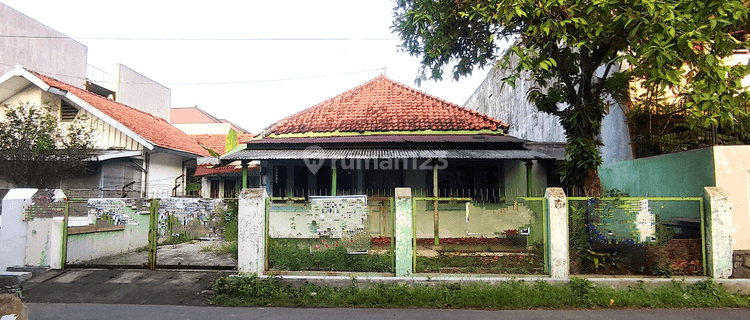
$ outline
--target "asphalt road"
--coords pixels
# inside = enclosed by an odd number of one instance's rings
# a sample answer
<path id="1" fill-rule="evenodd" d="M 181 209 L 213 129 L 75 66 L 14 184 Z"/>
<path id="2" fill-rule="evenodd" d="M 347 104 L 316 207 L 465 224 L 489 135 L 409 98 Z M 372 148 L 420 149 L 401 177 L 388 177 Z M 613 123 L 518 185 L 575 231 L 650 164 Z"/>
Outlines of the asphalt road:
<path id="1" fill-rule="evenodd" d="M 644 319 L 673 320 L 698 319 L 750 319 L 750 310 L 744 309 L 649 309 L 627 310 L 511 310 L 501 311 L 467 310 L 398 309 L 318 308 L 314 309 L 296 308 L 250 308 L 228 307 L 202 307 L 163 305 L 124 305 L 84 304 L 26 303 L 29 308 L 30 319 L 39 320 L 53 319 L 58 320 L 74 320 L 105 319 L 109 320 L 132 319 L 188 320 L 201 319 L 293 319 L 297 320 L 314 319 L 371 319 L 376 320 L 391 319 L 428 320 L 451 319 L 570 319 L 621 320 Z"/>

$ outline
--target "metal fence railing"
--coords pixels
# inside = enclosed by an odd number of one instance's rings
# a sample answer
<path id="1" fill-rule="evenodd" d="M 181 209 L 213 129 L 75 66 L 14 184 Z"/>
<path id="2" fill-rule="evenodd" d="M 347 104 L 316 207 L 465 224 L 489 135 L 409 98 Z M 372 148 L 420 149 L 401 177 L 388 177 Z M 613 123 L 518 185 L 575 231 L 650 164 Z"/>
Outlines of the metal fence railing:
<path id="1" fill-rule="evenodd" d="M 750 144 L 750 120 L 746 117 L 738 117 L 738 122 L 733 128 L 727 128 L 714 126 L 709 128 L 693 128 L 686 121 L 687 109 L 675 106 L 671 106 L 648 110 L 641 108 L 634 108 L 629 112 L 630 132 L 634 158 L 640 158 L 716 145 L 727 145 Z M 748 111 L 746 106 L 743 111 L 746 115 Z"/>
<path id="2" fill-rule="evenodd" d="M 706 275 L 706 270 L 703 199 L 699 197 L 647 198 L 629 197 L 605 198 L 568 197 L 570 249 L 570 273 L 575 274 L 652 275 L 657 276 L 686 275 Z"/>
<path id="3" fill-rule="evenodd" d="M 395 267 L 394 242 L 394 231 L 395 221 L 393 197 L 383 196 L 346 195 L 346 191 L 340 196 L 276 197 L 270 198 L 266 207 L 267 221 L 267 272 L 274 273 L 297 272 L 340 272 L 393 273 Z M 318 191 L 310 190 L 295 195 L 312 195 Z"/>
<path id="4" fill-rule="evenodd" d="M 415 219 L 415 272 L 420 273 L 502 274 L 547 274 L 547 230 L 543 198 L 510 197 L 453 197 L 415 197 L 413 204 L 413 212 Z"/>

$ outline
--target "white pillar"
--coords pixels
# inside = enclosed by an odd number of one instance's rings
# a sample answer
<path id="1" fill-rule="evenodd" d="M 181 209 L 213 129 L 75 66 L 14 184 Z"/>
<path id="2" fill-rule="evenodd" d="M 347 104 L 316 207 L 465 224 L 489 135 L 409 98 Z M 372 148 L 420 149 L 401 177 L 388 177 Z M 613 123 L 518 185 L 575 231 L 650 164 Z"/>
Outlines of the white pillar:
<path id="1" fill-rule="evenodd" d="M 720 278 L 725 279 L 732 275 L 733 268 L 732 245 L 732 238 L 731 234 L 733 225 L 732 218 L 732 208 L 730 198 L 727 192 L 719 187 L 704 187 L 704 201 L 706 250 L 706 262 L 708 275 L 718 279 Z"/>
<path id="2" fill-rule="evenodd" d="M 2 200 L 2 228 L 0 228 L 0 260 L 0 271 L 4 271 L 9 267 L 25 265 L 25 257 L 27 230 L 27 223 L 23 220 L 24 212 L 24 208 L 30 205 L 32 196 L 36 193 L 37 189 L 32 189 L 20 188 L 18 189 L 11 189 Z"/>
<path id="3" fill-rule="evenodd" d="M 410 188 L 395 188 L 396 201 L 395 206 L 396 211 L 395 242 L 396 266 L 396 277 L 402 277 L 411 276 L 413 272 L 414 264 L 413 242 L 414 232 L 413 233 L 414 222 L 412 210 L 412 196 Z"/>
<path id="4" fill-rule="evenodd" d="M 239 196 L 238 215 L 238 269 L 240 273 L 256 273 L 261 275 L 265 269 L 266 225 L 266 218 L 265 220 L 267 194 L 264 188 L 249 188 L 242 190 Z"/>
<path id="5" fill-rule="evenodd" d="M 548 244 L 549 248 L 550 275 L 551 279 L 567 280 L 569 275 L 569 233 L 566 196 L 562 188 L 547 188 L 545 194 L 548 216 L 549 240 Z"/>

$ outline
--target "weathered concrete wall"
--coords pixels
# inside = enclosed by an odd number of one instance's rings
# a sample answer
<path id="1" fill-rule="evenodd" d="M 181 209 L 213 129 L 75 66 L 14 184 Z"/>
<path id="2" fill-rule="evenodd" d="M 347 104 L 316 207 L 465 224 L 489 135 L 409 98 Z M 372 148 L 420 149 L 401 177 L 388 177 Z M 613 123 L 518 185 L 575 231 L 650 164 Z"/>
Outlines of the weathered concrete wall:
<path id="1" fill-rule="evenodd" d="M 511 74 L 498 68 L 492 68 L 487 77 L 467 101 L 464 106 L 500 120 L 510 125 L 508 134 L 515 137 L 532 141 L 549 142 L 565 142 L 566 140 L 563 128 L 559 123 L 559 119 L 555 116 L 539 112 L 534 105 L 528 102 L 526 94 L 531 87 L 531 83 L 526 76 L 518 81 L 515 88 L 503 84 L 502 79 Z"/>
<path id="2" fill-rule="evenodd" d="M 238 210 L 238 269 L 240 273 L 253 273 L 262 274 L 265 269 L 265 253 L 266 239 L 265 235 L 266 221 L 265 217 L 266 213 L 266 202 L 267 194 L 264 188 L 255 188 L 251 189 L 244 189 L 240 192 Z"/>
<path id="3" fill-rule="evenodd" d="M 68 235 L 67 256 L 66 263 L 79 263 L 85 261 L 132 251 L 138 248 L 148 246 L 149 215 L 136 213 L 131 211 L 126 213 L 131 220 L 126 226 L 124 230 L 75 234 Z"/>
<path id="4" fill-rule="evenodd" d="M 633 196 L 691 196 L 698 197 L 703 194 L 703 188 L 707 186 L 718 186 L 714 181 L 713 156 L 711 148 L 704 148 L 689 151 L 606 164 L 599 168 L 599 173 L 604 189 L 619 189 Z"/>
<path id="5" fill-rule="evenodd" d="M 62 267 L 63 217 L 52 215 L 43 218 L 44 213 L 29 221 L 30 218 L 26 217 L 26 208 L 35 203 L 33 199 L 39 189 L 22 188 L 20 189 L 11 189 L 4 198 L 2 208 L 3 226 L 0 231 L 0 271 L 4 271 L 7 267 L 18 266 L 40 266 L 58 268 Z M 60 189 L 49 192 L 52 196 L 43 201 L 46 203 L 61 201 L 65 196 Z"/>
<path id="6" fill-rule="evenodd" d="M 0 75 L 8 72 L 16 65 L 23 65 L 27 68 L 50 76 L 62 81 L 82 88 L 86 77 L 87 59 L 87 47 L 80 43 L 11 8 L 4 4 L 0 3 L 0 16 L 3 20 L 0 24 L 0 34 L 7 35 L 35 35 L 43 38 L 0 38 L 0 67 Z"/>
<path id="7" fill-rule="evenodd" d="M 24 266 L 25 262 L 25 251 L 27 239 L 27 225 L 23 218 L 24 207 L 31 205 L 31 197 L 36 193 L 37 189 L 11 189 L 2 200 L 2 228 L 0 228 L 0 261 L 0 271 L 5 271 L 7 267 L 16 266 Z"/>
<path id="8" fill-rule="evenodd" d="M 528 102 L 527 91 L 533 87 L 528 74 L 524 74 L 522 78 L 517 81 L 515 89 L 503 84 L 502 79 L 507 77 L 512 73 L 498 68 L 493 68 L 488 74 L 486 79 L 467 101 L 464 106 L 500 120 L 510 125 L 508 134 L 518 138 L 540 142 L 566 142 L 566 136 L 558 117 L 538 111 L 532 103 Z M 625 115 L 623 109 L 613 101 L 609 101 L 610 105 L 609 112 L 603 119 L 601 138 L 604 145 L 599 148 L 605 163 L 615 162 L 633 158 L 630 144 L 630 137 Z"/>
<path id="9" fill-rule="evenodd" d="M 732 258 L 732 206 L 730 198 L 724 190 L 718 187 L 704 187 L 704 205 L 706 208 L 706 254 L 708 270 L 709 275 L 715 278 L 729 278 L 732 274 L 733 269 Z"/>
<path id="10" fill-rule="evenodd" d="M 715 166 L 715 186 L 721 188 L 726 191 L 732 201 L 733 245 L 733 250 L 750 250 L 750 146 L 715 146 L 713 149 L 713 163 Z M 710 165 L 710 162 L 705 162 L 704 166 Z"/>
<path id="11" fill-rule="evenodd" d="M 171 90 L 168 88 L 129 68 L 121 64 L 118 64 L 118 87 L 116 91 L 116 100 L 121 103 L 169 121 L 169 111 L 171 103 Z"/>
<path id="12" fill-rule="evenodd" d="M 186 160 L 187 158 L 172 154 L 166 153 L 152 153 L 149 158 L 147 185 L 147 197 L 151 198 L 168 197 L 172 195 L 172 190 L 175 186 L 175 179 L 183 174 L 182 161 Z M 181 184 L 178 189 L 178 193 L 185 189 L 184 179 L 177 181 Z"/>
<path id="13" fill-rule="evenodd" d="M 25 266 L 35 266 L 48 267 L 61 270 L 62 266 L 63 229 L 63 217 L 56 217 L 45 219 L 36 219 L 32 221 L 28 221 L 26 252 L 25 253 Z"/>

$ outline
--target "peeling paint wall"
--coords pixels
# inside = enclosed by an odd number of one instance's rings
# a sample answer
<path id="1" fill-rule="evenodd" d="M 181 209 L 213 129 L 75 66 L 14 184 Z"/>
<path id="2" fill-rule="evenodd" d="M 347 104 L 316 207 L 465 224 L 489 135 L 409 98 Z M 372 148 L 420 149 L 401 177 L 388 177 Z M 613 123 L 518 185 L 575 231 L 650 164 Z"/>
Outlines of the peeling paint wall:
<path id="1" fill-rule="evenodd" d="M 244 189 L 240 192 L 238 210 L 238 271 L 241 273 L 256 273 L 261 274 L 265 269 L 265 253 L 266 239 L 265 230 L 266 226 L 265 211 L 267 194 L 263 188 L 255 188 L 251 189 Z"/>
<path id="2" fill-rule="evenodd" d="M 555 279 L 567 279 L 569 275 L 569 233 L 566 196 L 561 188 L 548 188 L 545 195 L 549 217 L 548 227 L 549 229 L 549 244 L 547 249 L 549 253 L 550 278 Z"/>
<path id="3" fill-rule="evenodd" d="M 414 268 L 413 251 L 413 242 L 414 234 L 413 230 L 412 195 L 412 190 L 409 188 L 396 188 L 395 211 L 396 218 L 395 233 L 395 252 L 396 260 L 395 273 L 397 277 L 411 276 Z"/>
<path id="4" fill-rule="evenodd" d="M 85 261 L 132 251 L 148 245 L 149 215 L 147 207 L 142 204 L 140 199 L 119 199 L 97 198 L 88 200 L 87 205 L 89 220 L 92 224 L 98 219 L 111 220 L 114 225 L 125 225 L 125 230 L 72 234 L 68 235 L 67 263 L 79 263 Z"/>
<path id="5" fill-rule="evenodd" d="M 62 268 L 62 259 L 63 223 L 62 216 L 50 219 L 36 219 L 32 221 L 28 221 L 26 253 L 25 254 L 25 266 L 35 266 L 50 267 L 56 269 Z"/>
<path id="6" fill-rule="evenodd" d="M 707 208 L 706 213 L 706 220 L 707 224 L 706 229 L 708 235 L 706 241 L 706 254 L 708 270 L 709 274 L 715 278 L 721 278 L 726 279 L 733 275 L 732 225 L 732 204 L 729 196 L 723 189 L 716 187 L 706 187 L 704 195 L 704 204 Z"/>

